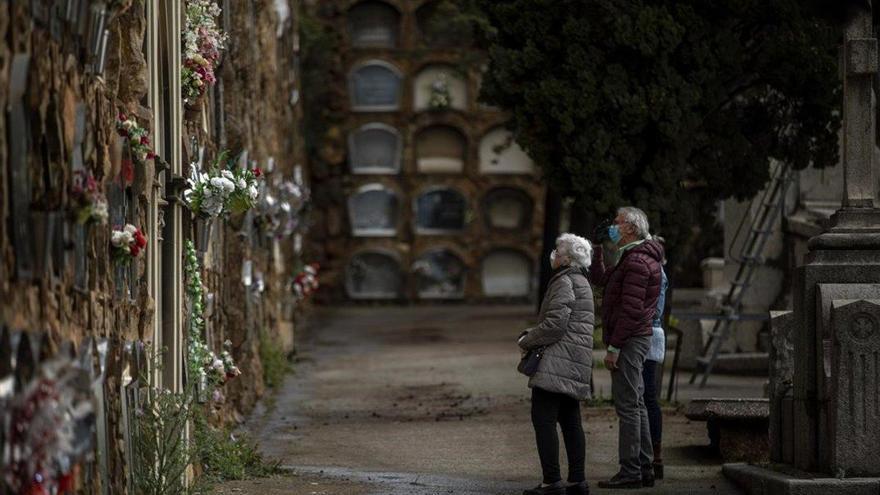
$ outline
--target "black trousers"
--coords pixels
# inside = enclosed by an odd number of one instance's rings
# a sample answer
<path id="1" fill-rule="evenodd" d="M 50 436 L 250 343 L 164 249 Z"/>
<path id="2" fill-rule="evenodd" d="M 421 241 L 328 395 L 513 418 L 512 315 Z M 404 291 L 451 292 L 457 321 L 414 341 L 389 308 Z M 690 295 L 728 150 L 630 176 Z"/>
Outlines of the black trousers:
<path id="1" fill-rule="evenodd" d="M 647 411 L 650 428 L 652 443 L 655 447 L 661 445 L 662 439 L 662 414 L 658 399 L 659 393 L 656 380 L 658 369 L 658 361 L 646 360 L 643 369 L 644 393 L 644 401 Z"/>
<path id="2" fill-rule="evenodd" d="M 543 475 L 543 482 L 549 484 L 561 481 L 559 461 L 559 444 L 556 424 L 560 425 L 562 432 L 568 460 L 569 472 L 568 481 L 575 483 L 585 481 L 585 437 L 581 421 L 580 402 L 566 395 L 547 391 L 533 386 L 531 413 Z"/>

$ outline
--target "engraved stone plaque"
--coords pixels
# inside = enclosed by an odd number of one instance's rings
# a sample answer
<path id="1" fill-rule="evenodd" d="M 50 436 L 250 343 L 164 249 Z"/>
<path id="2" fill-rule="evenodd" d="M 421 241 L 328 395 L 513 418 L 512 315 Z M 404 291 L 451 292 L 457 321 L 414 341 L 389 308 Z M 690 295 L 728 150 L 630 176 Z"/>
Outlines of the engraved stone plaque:
<path id="1" fill-rule="evenodd" d="M 880 299 L 868 300 L 836 300 L 832 302 L 833 354 L 831 371 L 833 384 L 828 398 L 831 405 L 828 434 L 824 436 L 830 449 L 830 466 L 833 473 L 848 476 L 880 476 L 880 466 L 876 461 L 876 449 L 880 441 Z"/>

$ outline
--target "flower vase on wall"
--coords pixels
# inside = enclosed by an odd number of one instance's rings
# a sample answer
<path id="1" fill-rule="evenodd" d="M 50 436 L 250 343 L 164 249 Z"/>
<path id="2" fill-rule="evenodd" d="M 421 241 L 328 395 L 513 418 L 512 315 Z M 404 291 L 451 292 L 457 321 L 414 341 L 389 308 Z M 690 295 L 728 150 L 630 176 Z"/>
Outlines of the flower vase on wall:
<path id="1" fill-rule="evenodd" d="M 194 218 L 195 230 L 196 250 L 199 255 L 204 256 L 208 249 L 213 228 L 214 218 L 209 216 L 197 215 Z"/>

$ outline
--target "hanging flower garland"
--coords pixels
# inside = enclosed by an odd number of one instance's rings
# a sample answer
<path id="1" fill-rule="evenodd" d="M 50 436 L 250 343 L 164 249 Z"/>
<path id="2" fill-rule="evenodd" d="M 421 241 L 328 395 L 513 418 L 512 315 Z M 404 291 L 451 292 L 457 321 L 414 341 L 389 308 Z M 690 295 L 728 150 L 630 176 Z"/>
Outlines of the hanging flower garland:
<path id="1" fill-rule="evenodd" d="M 186 17 L 185 26 L 182 36 L 183 49 L 182 84 L 182 93 L 185 103 L 189 106 L 195 106 L 197 102 L 216 81 L 214 70 L 219 62 L 221 52 L 224 47 L 227 38 L 217 25 L 216 19 L 221 13 L 220 7 L 212 0 L 187 0 L 186 5 Z"/>
<path id="2" fill-rule="evenodd" d="M 300 273 L 293 278 L 292 288 L 297 302 L 301 301 L 307 298 L 320 287 L 318 276 L 320 266 L 317 262 L 312 264 L 306 265 Z"/>
<path id="3" fill-rule="evenodd" d="M 99 224 L 106 224 L 109 215 L 107 199 L 99 187 L 98 182 L 88 170 L 79 170 L 73 173 L 73 184 L 70 190 L 71 198 L 75 206 L 75 217 L 77 223 L 83 225 L 91 222 Z"/>
<path id="4" fill-rule="evenodd" d="M 199 264 L 195 249 L 192 241 L 187 241 L 185 248 L 185 273 L 187 277 L 187 289 L 190 305 L 188 356 L 188 363 L 190 371 L 197 379 L 196 383 L 203 383 L 211 387 L 216 387 L 223 384 L 229 379 L 237 377 L 241 374 L 230 353 L 231 343 L 228 339 L 224 344 L 224 349 L 218 357 L 204 341 L 203 336 L 205 326 L 204 313 L 204 296 Z M 215 399 L 219 396 L 212 394 Z"/>
<path id="5" fill-rule="evenodd" d="M 258 196 L 257 182 L 263 174 L 259 168 L 252 170 L 243 169 L 235 165 L 233 160 L 226 160 L 227 151 L 220 153 L 208 171 L 202 173 L 195 164 L 191 165 L 191 176 L 188 180 L 188 187 L 184 192 L 184 200 L 195 215 L 214 218 L 231 212 L 236 213 L 242 213 L 253 207 Z M 221 168 L 224 161 L 229 168 Z"/>
<path id="6" fill-rule="evenodd" d="M 126 224 L 123 228 L 114 227 L 111 236 L 111 248 L 114 260 L 123 263 L 127 263 L 140 256 L 145 252 L 147 243 L 147 237 L 139 228 L 131 224 Z"/>

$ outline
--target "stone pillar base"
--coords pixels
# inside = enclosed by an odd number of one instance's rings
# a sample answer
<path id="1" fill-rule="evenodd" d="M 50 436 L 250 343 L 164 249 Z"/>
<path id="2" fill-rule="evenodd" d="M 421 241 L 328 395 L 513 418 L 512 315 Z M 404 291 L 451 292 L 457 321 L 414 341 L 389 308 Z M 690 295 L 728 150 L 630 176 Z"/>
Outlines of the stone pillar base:
<path id="1" fill-rule="evenodd" d="M 764 466 L 738 463 L 736 464 L 725 464 L 722 469 L 724 475 L 739 487 L 748 495 L 875 495 L 880 492 L 880 478 L 837 478 L 821 477 L 828 475 L 798 471 L 788 466 L 776 465 L 768 465 Z"/>

